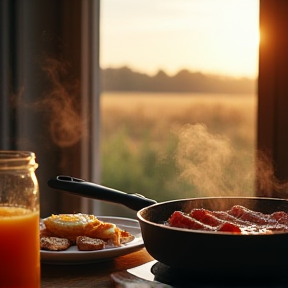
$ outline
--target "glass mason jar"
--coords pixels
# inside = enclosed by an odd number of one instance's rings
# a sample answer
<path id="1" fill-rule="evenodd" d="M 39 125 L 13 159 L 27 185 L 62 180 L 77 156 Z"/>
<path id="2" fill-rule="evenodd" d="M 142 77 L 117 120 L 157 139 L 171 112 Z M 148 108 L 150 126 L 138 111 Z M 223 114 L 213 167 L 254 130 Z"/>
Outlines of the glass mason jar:
<path id="1" fill-rule="evenodd" d="M 40 250 L 39 227 L 39 188 L 37 179 L 35 172 L 38 166 L 35 160 L 35 153 L 27 151 L 0 151 L 0 257 L 2 265 L 0 263 L 0 284 L 1 288 L 12 287 L 27 287 L 36 288 L 40 287 Z"/>

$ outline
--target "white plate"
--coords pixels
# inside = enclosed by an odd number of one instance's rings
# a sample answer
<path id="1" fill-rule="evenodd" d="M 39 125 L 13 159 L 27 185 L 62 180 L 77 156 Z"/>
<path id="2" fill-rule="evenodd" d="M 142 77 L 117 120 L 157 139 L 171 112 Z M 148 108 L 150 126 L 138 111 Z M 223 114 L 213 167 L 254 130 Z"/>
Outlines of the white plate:
<path id="1" fill-rule="evenodd" d="M 129 232 L 136 237 L 134 240 L 128 243 L 120 245 L 121 247 L 104 248 L 103 250 L 93 251 L 79 251 L 77 246 L 73 246 L 64 251 L 50 251 L 40 250 L 41 260 L 42 263 L 55 264 L 83 264 L 96 262 L 105 260 L 128 254 L 136 251 L 141 249 L 144 245 L 140 227 L 138 221 L 134 219 L 124 218 L 119 217 L 101 216 L 97 216 L 98 219 L 107 222 L 113 223 L 120 228 Z"/>

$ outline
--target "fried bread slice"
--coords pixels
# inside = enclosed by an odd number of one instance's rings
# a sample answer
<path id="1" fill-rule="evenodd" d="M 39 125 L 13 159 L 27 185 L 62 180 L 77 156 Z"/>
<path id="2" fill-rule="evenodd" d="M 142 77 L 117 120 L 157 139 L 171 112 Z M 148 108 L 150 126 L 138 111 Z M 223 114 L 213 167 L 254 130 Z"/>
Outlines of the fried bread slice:
<path id="1" fill-rule="evenodd" d="M 100 250 L 104 249 L 105 245 L 105 243 L 103 240 L 95 238 L 91 238 L 86 236 L 78 236 L 76 239 L 76 244 L 79 250 L 82 251 L 87 251 Z"/>
<path id="2" fill-rule="evenodd" d="M 53 237 L 41 237 L 40 240 L 40 248 L 44 250 L 55 251 L 62 251 L 68 249 L 71 245 L 70 241 L 69 240 L 65 238 Z"/>

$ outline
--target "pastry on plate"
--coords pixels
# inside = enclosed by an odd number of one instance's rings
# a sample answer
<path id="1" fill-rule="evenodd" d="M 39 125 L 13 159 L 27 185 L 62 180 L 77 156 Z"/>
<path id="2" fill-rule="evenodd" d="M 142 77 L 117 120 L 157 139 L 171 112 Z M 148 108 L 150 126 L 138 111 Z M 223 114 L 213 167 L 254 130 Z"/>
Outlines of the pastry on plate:
<path id="1" fill-rule="evenodd" d="M 118 228 L 115 224 L 106 222 L 99 220 L 96 216 L 92 215 L 85 214 L 79 213 L 73 214 L 63 214 L 53 215 L 43 220 L 43 222 L 46 228 L 46 233 L 53 236 L 62 238 L 66 238 L 75 243 L 77 236 L 83 236 L 100 239 L 104 241 L 112 244 L 115 246 L 119 246 L 124 243 L 131 242 L 135 237 L 128 232 Z"/>

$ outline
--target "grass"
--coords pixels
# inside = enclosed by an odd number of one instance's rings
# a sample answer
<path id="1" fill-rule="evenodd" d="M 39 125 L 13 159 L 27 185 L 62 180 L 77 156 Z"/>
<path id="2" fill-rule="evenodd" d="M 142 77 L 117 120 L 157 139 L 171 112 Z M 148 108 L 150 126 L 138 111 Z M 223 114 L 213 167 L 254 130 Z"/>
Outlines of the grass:
<path id="1" fill-rule="evenodd" d="M 179 94 L 143 93 L 104 93 L 101 98 L 102 126 L 102 184 L 129 193 L 139 193 L 158 201 L 162 201 L 182 198 L 208 196 L 238 195 L 247 196 L 254 195 L 254 163 L 256 120 L 256 96 L 250 95 Z M 112 205 L 103 209 L 110 209 L 109 214 L 113 215 L 116 208 Z M 119 214 L 128 215 L 124 210 Z"/>

